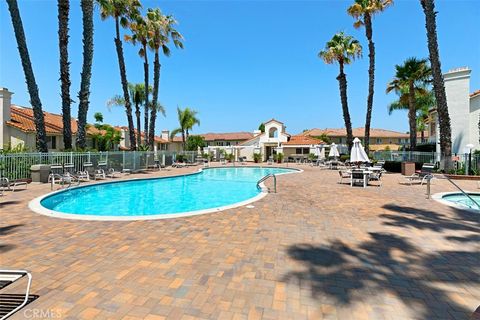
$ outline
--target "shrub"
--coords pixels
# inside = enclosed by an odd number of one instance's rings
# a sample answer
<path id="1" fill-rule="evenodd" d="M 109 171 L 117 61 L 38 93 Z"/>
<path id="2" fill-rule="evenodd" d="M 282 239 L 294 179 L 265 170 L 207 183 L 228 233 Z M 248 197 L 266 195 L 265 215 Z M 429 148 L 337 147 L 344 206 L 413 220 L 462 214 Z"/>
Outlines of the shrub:
<path id="1" fill-rule="evenodd" d="M 279 163 L 282 163 L 284 156 L 284 154 L 283 153 L 279 153 L 278 152 L 277 157 L 276 161 Z"/>

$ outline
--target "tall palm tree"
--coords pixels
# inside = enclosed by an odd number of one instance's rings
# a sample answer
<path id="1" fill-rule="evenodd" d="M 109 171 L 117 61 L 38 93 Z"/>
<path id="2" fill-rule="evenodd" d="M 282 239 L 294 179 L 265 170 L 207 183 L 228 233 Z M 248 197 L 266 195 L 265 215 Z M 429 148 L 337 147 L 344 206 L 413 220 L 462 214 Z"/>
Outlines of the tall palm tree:
<path id="1" fill-rule="evenodd" d="M 451 137 L 451 128 L 445 89 L 439 54 L 436 27 L 436 14 L 433 0 L 420 0 L 423 10 L 425 15 L 429 54 L 433 77 L 433 87 L 435 94 L 437 105 L 437 109 L 439 121 L 440 137 L 440 147 L 444 157 L 445 163 L 445 169 L 448 170 L 452 168 L 452 163 L 451 156 L 452 152 Z"/>
<path id="2" fill-rule="evenodd" d="M 418 59 L 414 57 L 408 59 L 401 65 L 395 65 L 396 73 L 394 79 L 387 84 L 386 94 L 395 91 L 400 97 L 403 89 L 408 91 L 408 102 L 409 110 L 408 114 L 410 131 L 410 148 L 413 152 L 416 147 L 416 110 L 417 112 L 416 104 L 415 93 L 424 88 L 426 84 L 430 82 L 431 70 L 426 59 Z"/>
<path id="3" fill-rule="evenodd" d="M 347 145 L 350 151 L 353 144 L 352 124 L 348 107 L 347 90 L 347 83 L 346 76 L 344 72 L 344 66 L 352 63 L 355 58 L 361 57 L 362 52 L 362 48 L 359 42 L 351 36 L 347 35 L 343 32 L 339 32 L 332 37 L 332 39 L 327 42 L 324 50 L 320 51 L 318 55 L 325 63 L 329 64 L 338 63 L 339 65 L 339 74 L 337 77 L 339 84 L 340 93 L 344 120 L 347 133 Z"/>
<path id="4" fill-rule="evenodd" d="M 68 150 L 72 148 L 71 113 L 71 109 L 70 84 L 71 86 L 70 77 L 68 55 L 69 27 L 68 29 L 69 17 L 69 8 L 70 10 L 69 0 L 58 0 L 58 20 L 59 26 L 58 30 L 59 44 L 60 76 L 61 86 L 62 110 L 63 134 L 64 148 Z"/>
<path id="5" fill-rule="evenodd" d="M 124 37 L 125 41 L 130 42 L 134 45 L 140 43 L 141 47 L 138 53 L 140 57 L 144 59 L 144 92 L 143 96 L 144 104 L 144 117 L 145 145 L 148 145 L 149 107 L 149 68 L 147 46 L 149 41 L 151 37 L 151 31 L 149 30 L 150 24 L 147 24 L 146 19 L 141 16 L 133 17 L 132 21 L 129 25 L 132 34 Z"/>
<path id="6" fill-rule="evenodd" d="M 159 52 L 161 48 L 164 55 L 168 57 L 170 56 L 170 49 L 168 45 L 171 39 L 176 48 L 183 49 L 183 36 L 175 29 L 176 21 L 172 15 L 164 16 L 158 8 L 154 9 L 148 9 L 147 14 L 148 23 L 153 33 L 153 35 L 149 42 L 149 47 L 155 52 L 154 63 L 154 81 L 152 101 L 152 106 L 156 106 L 159 104 L 158 102 L 160 79 L 160 63 Z M 150 148 L 153 148 L 153 142 L 155 131 L 156 119 L 158 108 L 152 107 L 151 111 L 149 133 Z"/>
<path id="7" fill-rule="evenodd" d="M 428 119 L 429 115 L 429 111 L 435 104 L 435 98 L 434 93 L 426 88 L 417 88 L 415 94 L 416 118 L 416 122 L 417 132 L 421 132 L 421 141 L 423 142 L 425 138 L 424 134 L 426 127 L 426 123 Z M 408 88 L 401 88 L 400 92 L 401 92 L 399 99 L 391 103 L 388 107 L 388 111 L 390 115 L 397 110 L 409 110 L 409 95 Z"/>
<path id="8" fill-rule="evenodd" d="M 373 32 L 372 23 L 372 19 L 374 15 L 384 10 L 393 3 L 393 0 L 355 0 L 354 4 L 347 9 L 347 13 L 356 19 L 354 26 L 356 28 L 360 28 L 361 26 L 365 26 L 365 31 L 368 42 L 369 54 L 369 68 L 368 72 L 369 76 L 366 118 L 365 127 L 365 133 L 364 146 L 367 153 L 369 149 L 370 133 L 371 118 L 373 106 L 375 69 L 375 46 L 372 37 Z"/>
<path id="9" fill-rule="evenodd" d="M 93 19 L 93 10 L 94 0 L 81 0 L 83 31 L 83 63 L 82 67 L 80 89 L 78 94 L 79 102 L 78 112 L 77 139 L 76 144 L 77 148 L 84 149 L 86 148 L 86 124 L 89 105 L 90 87 L 91 73 L 93 58 L 93 48 L 94 50 L 93 39 L 94 28 Z"/>
<path id="10" fill-rule="evenodd" d="M 136 143 L 134 125 L 132 113 L 131 102 L 129 94 L 127 77 L 122 42 L 120 35 L 120 26 L 127 27 L 129 23 L 129 17 L 139 16 L 139 9 L 141 6 L 140 1 L 136 0 L 97 0 L 100 7 L 102 21 L 112 16 L 115 22 L 115 35 L 114 42 L 116 48 L 122 87 L 129 131 L 129 138 L 132 151 L 136 149 Z"/>
<path id="11" fill-rule="evenodd" d="M 187 107 L 183 110 L 177 107 L 177 114 L 180 127 L 175 129 L 171 133 L 172 138 L 179 133 L 181 133 L 182 137 L 183 150 L 185 150 L 186 142 L 189 136 L 189 132 L 193 127 L 195 125 L 200 125 L 200 121 L 197 117 L 197 112 Z"/>
<path id="12" fill-rule="evenodd" d="M 17 2 L 16 0 L 7 0 L 7 2 L 10 13 L 18 48 L 30 98 L 34 115 L 34 120 L 36 131 L 36 147 L 39 152 L 48 152 L 48 148 L 46 140 L 46 134 L 42 104 L 39 95 L 38 88 L 31 63 L 27 46 L 26 39 L 20 14 Z"/>

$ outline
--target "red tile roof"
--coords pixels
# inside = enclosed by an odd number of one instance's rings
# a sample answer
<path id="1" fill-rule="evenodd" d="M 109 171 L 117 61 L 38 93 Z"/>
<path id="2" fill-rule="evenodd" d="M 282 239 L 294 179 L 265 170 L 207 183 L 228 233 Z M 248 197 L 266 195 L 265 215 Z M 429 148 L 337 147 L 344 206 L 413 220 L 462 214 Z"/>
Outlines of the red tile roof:
<path id="1" fill-rule="evenodd" d="M 233 141 L 247 140 L 252 138 L 254 136 L 253 133 L 247 132 L 233 132 L 231 133 L 212 133 L 198 134 L 201 136 L 207 141 L 214 141 L 218 140 Z"/>
<path id="2" fill-rule="evenodd" d="M 480 90 L 478 90 L 474 91 L 474 92 L 470 94 L 470 98 L 472 98 L 480 95 Z"/>
<path id="3" fill-rule="evenodd" d="M 324 134 L 330 137 L 346 137 L 346 128 L 332 128 L 320 129 L 316 128 L 314 129 L 308 130 L 300 134 L 303 135 L 316 136 L 320 136 Z M 370 131 L 370 138 L 409 138 L 409 134 L 400 132 L 382 129 L 376 129 L 372 128 Z M 364 137 L 365 133 L 365 128 L 353 128 L 353 137 Z"/>
<path id="4" fill-rule="evenodd" d="M 292 136 L 288 142 L 282 144 L 285 145 L 312 145 L 325 144 L 325 142 L 320 139 L 312 137 L 308 135 L 295 135 L 297 136 Z"/>
<path id="5" fill-rule="evenodd" d="M 26 132 L 35 132 L 36 128 L 35 127 L 33 112 L 32 108 L 27 108 L 11 105 L 11 120 L 6 122 L 7 124 L 20 130 Z M 47 112 L 44 112 L 45 129 L 48 134 L 62 134 L 62 116 L 60 115 Z M 72 124 L 72 133 L 77 133 L 77 124 L 76 119 L 72 118 L 71 122 Z"/>

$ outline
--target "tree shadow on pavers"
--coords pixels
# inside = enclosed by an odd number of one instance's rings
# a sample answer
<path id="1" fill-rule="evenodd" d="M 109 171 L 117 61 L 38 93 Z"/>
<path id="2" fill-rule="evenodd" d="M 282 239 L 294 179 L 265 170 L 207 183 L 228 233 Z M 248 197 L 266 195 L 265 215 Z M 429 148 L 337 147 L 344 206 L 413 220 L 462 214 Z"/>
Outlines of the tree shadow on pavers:
<path id="1" fill-rule="evenodd" d="M 21 201 L 17 200 L 8 200 L 6 201 L 0 202 L 0 209 L 5 209 L 3 208 L 9 205 L 13 205 L 21 203 Z"/>
<path id="2" fill-rule="evenodd" d="M 387 204 L 382 207 L 390 212 L 382 214 L 379 217 L 385 220 L 383 224 L 396 227 L 409 228 L 411 227 L 424 230 L 429 230 L 437 232 L 441 232 L 449 230 L 456 231 L 468 231 L 478 233 L 480 233 L 480 218 L 479 214 L 455 208 L 451 208 L 453 215 L 449 216 L 445 214 L 428 210 L 420 209 L 411 207 L 394 205 L 395 204 Z"/>
<path id="3" fill-rule="evenodd" d="M 16 229 L 21 227 L 25 225 L 23 224 L 12 224 L 14 225 L 2 226 L 0 228 L 0 236 L 7 235 L 11 233 Z"/>
<path id="4" fill-rule="evenodd" d="M 446 291 L 445 286 L 460 288 L 463 284 L 472 286 L 480 284 L 479 252 L 441 251 L 434 253 L 425 253 L 402 237 L 387 233 L 370 233 L 371 238 L 354 247 L 337 240 L 325 246 L 316 246 L 309 244 L 300 244 L 289 247 L 288 253 L 291 258 L 302 264 L 302 270 L 289 272 L 283 277 L 283 281 L 299 285 L 301 289 L 309 289 L 313 299 L 321 303 L 323 297 L 327 297 L 335 303 L 344 306 L 352 305 L 360 301 L 374 301 L 375 305 L 393 303 L 388 294 L 395 296 L 411 309 L 418 319 L 468 318 L 473 312 L 460 305 L 449 296 L 450 292 Z"/>
<path id="5" fill-rule="evenodd" d="M 12 224 L 14 225 L 2 226 L 0 228 L 0 236 L 5 236 L 14 232 L 14 230 L 23 226 L 25 226 L 22 224 Z M 7 244 L 1 243 L 1 238 L 0 241 L 0 253 L 4 253 L 8 251 L 12 250 L 17 246 L 12 244 Z"/>

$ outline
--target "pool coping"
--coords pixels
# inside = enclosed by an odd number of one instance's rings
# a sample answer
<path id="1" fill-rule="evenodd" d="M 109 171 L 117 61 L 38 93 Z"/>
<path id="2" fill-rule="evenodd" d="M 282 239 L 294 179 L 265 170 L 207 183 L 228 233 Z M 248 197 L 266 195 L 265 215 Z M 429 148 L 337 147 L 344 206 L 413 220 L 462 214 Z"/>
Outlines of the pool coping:
<path id="1" fill-rule="evenodd" d="M 89 184 L 76 186 L 70 188 L 57 190 L 32 199 L 28 204 L 29 209 L 34 212 L 45 216 L 63 219 L 89 221 L 131 221 L 168 219 L 186 217 L 218 212 L 247 205 L 257 201 L 263 198 L 269 194 L 268 189 L 263 182 L 259 184 L 260 190 L 259 194 L 251 198 L 228 205 L 206 209 L 175 213 L 158 214 L 150 215 L 124 216 L 110 216 L 88 215 L 65 213 L 48 209 L 41 205 L 41 201 L 46 198 L 65 191 L 74 189 L 83 188 L 96 185 L 119 183 L 132 181 L 151 180 L 156 180 L 194 175 L 202 173 L 204 170 L 217 169 L 246 168 L 265 168 L 288 169 L 293 171 L 289 172 L 279 173 L 275 175 L 283 175 L 303 172 L 304 170 L 297 168 L 289 168 L 273 166 L 250 166 L 246 167 L 221 167 L 201 168 L 194 172 L 162 177 L 145 177 L 114 181 L 104 181 L 93 184 Z"/>
<path id="2" fill-rule="evenodd" d="M 442 192 L 431 195 L 431 198 L 436 201 L 443 204 L 457 209 L 475 213 L 478 214 L 480 210 L 477 210 L 461 205 L 455 203 L 450 201 L 445 200 L 442 198 L 446 195 L 460 194 L 461 195 L 462 193 L 458 191 L 454 192 Z M 477 192 L 465 190 L 465 193 L 472 194 L 480 195 L 480 192 Z"/>

